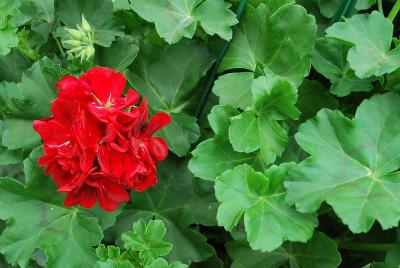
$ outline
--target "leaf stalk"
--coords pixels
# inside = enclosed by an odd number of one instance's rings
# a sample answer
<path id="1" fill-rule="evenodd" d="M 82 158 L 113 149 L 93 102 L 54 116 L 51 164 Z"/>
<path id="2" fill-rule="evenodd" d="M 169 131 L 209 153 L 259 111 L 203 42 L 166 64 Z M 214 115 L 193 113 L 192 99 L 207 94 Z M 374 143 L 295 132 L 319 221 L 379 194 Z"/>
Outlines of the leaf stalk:
<path id="1" fill-rule="evenodd" d="M 389 14 L 388 17 L 391 21 L 395 21 L 394 20 L 400 10 L 400 0 L 397 0 Z"/>
<path id="2" fill-rule="evenodd" d="M 229 47 L 230 43 L 230 42 L 226 41 L 223 46 L 217 59 L 213 66 L 213 68 L 206 85 L 205 90 L 204 90 L 202 95 L 201 95 L 199 103 L 196 108 L 195 115 L 198 119 L 199 118 L 203 110 L 209 96 L 217 74 L 219 66 L 221 63 Z M 239 20 L 244 11 L 245 8 L 248 1 L 249 0 L 241 0 L 241 1 L 237 10 L 236 15 L 237 19 Z M 233 33 L 237 25 L 236 25 L 232 27 L 232 31 Z"/>

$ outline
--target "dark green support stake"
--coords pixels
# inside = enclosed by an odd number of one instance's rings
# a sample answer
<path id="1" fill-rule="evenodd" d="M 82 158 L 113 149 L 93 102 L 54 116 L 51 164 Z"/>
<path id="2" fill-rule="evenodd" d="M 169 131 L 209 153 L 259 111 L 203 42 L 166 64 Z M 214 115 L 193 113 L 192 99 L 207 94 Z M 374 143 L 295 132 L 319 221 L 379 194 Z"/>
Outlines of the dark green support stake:
<path id="1" fill-rule="evenodd" d="M 200 98 L 199 102 L 196 108 L 195 115 L 198 119 L 199 118 L 203 110 L 208 98 L 211 93 L 212 87 L 216 78 L 218 70 L 219 67 L 229 47 L 230 43 L 230 42 L 226 41 L 223 46 L 220 52 L 216 61 L 213 66 L 213 68 L 206 85 L 205 89 L 202 94 Z M 241 0 L 241 1 L 237 10 L 236 15 L 237 19 L 239 20 L 244 11 L 245 8 L 248 0 Z M 231 28 L 233 33 L 235 29 L 237 25 Z"/>
<path id="2" fill-rule="evenodd" d="M 357 0 L 342 0 L 338 6 L 334 15 L 332 18 L 330 23 L 331 25 L 341 20 L 342 17 L 351 17 L 353 14 L 354 8 L 357 2 Z"/>

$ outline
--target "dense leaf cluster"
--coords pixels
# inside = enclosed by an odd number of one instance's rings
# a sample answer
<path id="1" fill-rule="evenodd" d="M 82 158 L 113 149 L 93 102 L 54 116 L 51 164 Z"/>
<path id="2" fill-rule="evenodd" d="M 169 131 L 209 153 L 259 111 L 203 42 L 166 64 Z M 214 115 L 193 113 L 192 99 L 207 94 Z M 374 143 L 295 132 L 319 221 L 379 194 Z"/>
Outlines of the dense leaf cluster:
<path id="1" fill-rule="evenodd" d="M 348 0 L 34 0 L 0 0 L 0 254 L 0 266 L 47 267 L 253 267 L 333 268 L 338 267 L 398 267 L 400 263 L 400 65 L 399 18 L 400 0 Z M 144 192 L 131 192 L 131 202 L 116 212 L 106 213 L 99 209 L 67 208 L 63 206 L 63 196 L 36 162 L 42 154 L 40 137 L 32 130 L 32 121 L 50 116 L 51 101 L 58 95 L 54 83 L 66 74 L 79 75 L 96 64 L 123 72 L 132 87 L 148 99 L 150 113 L 167 112 L 174 121 L 157 134 L 167 141 L 171 152 L 167 160 L 158 165 L 158 185 Z"/>

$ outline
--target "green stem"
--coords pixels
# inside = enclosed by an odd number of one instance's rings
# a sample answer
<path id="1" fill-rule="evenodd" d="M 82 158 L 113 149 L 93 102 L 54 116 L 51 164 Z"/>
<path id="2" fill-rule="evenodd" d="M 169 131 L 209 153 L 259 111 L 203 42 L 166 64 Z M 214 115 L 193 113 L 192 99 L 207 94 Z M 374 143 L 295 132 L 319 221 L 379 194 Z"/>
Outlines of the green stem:
<path id="1" fill-rule="evenodd" d="M 386 252 L 390 250 L 394 244 L 369 243 L 365 243 L 349 242 L 339 242 L 337 246 L 341 249 L 353 250 L 360 251 L 379 252 Z"/>
<path id="2" fill-rule="evenodd" d="M 221 63 L 229 47 L 230 43 L 231 42 L 225 42 L 215 63 L 213 67 L 212 71 L 210 75 L 204 91 L 200 98 L 199 102 L 196 108 L 195 115 L 198 119 L 199 118 L 205 105 L 210 94 L 218 71 L 219 66 Z M 237 19 L 239 20 L 246 6 L 248 0 L 241 0 L 237 11 L 236 14 Z M 232 27 L 232 32 L 234 31 L 235 27 Z"/>
<path id="3" fill-rule="evenodd" d="M 397 0 L 393 7 L 388 16 L 389 19 L 393 21 L 400 10 L 400 0 Z"/>
<path id="4" fill-rule="evenodd" d="M 383 14 L 384 13 L 383 10 L 382 0 L 377 0 L 378 11 L 382 13 Z"/>
<path id="5" fill-rule="evenodd" d="M 59 50 L 62 55 L 62 57 L 65 57 L 65 53 L 58 39 L 52 34 L 52 38 L 53 38 Z"/>
<path id="6" fill-rule="evenodd" d="M 341 1 L 339 5 L 338 5 L 334 15 L 332 18 L 330 23 L 331 25 L 341 20 L 342 17 L 349 17 L 352 15 L 355 4 L 356 6 L 357 0 L 350 0 L 348 1 Z"/>

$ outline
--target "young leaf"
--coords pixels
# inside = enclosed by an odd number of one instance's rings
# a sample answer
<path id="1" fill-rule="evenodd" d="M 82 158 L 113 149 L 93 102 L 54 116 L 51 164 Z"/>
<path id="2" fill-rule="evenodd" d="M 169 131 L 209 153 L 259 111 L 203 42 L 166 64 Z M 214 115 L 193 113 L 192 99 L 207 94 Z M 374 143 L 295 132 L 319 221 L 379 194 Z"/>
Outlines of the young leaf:
<path id="1" fill-rule="evenodd" d="M 178 42 L 183 37 L 192 38 L 195 32 L 197 24 L 201 25 L 204 30 L 210 35 L 217 34 L 222 38 L 226 40 L 230 40 L 232 36 L 232 31 L 230 27 L 238 22 L 234 13 L 228 8 L 232 5 L 222 0 L 207 0 L 203 1 L 193 0 L 131 0 L 131 8 L 144 19 L 150 22 L 154 22 L 158 33 L 162 37 L 170 44 Z M 209 12 L 211 10 L 214 12 Z"/>
<path id="2" fill-rule="evenodd" d="M 172 249 L 172 244 L 163 241 L 164 235 L 165 237 L 166 229 L 162 220 L 152 220 L 146 223 L 142 218 L 133 224 L 133 231 L 128 231 L 121 235 L 124 242 L 124 246 L 126 249 L 130 249 L 134 251 L 138 251 L 140 259 L 144 260 L 145 263 L 150 263 L 154 261 L 158 257 L 167 255 Z"/>
<path id="3" fill-rule="evenodd" d="M 284 149 L 288 139 L 286 131 L 282 127 L 276 120 L 281 120 L 289 118 L 293 119 L 297 119 L 300 113 L 295 106 L 297 98 L 296 90 L 291 83 L 286 80 L 271 76 L 268 80 L 264 75 L 253 81 L 252 88 L 254 110 L 245 111 L 239 116 L 233 118 L 232 123 L 229 129 L 229 139 L 235 151 L 249 153 L 261 148 L 261 152 L 264 157 L 264 162 L 271 162 L 266 159 L 274 159 L 276 155 L 280 155 Z"/>
<path id="4" fill-rule="evenodd" d="M 400 174 L 397 170 L 400 166 L 400 158 L 398 152 L 400 148 L 400 110 L 399 106 L 400 98 L 397 94 L 389 93 L 384 95 L 377 95 L 363 102 L 358 108 L 354 119 L 350 120 L 338 111 L 322 110 L 312 119 L 300 126 L 300 130 L 296 137 L 298 144 L 311 156 L 291 170 L 289 178 L 284 184 L 288 188 L 286 199 L 289 204 L 296 204 L 297 209 L 302 212 L 315 212 L 324 200 L 331 205 L 336 213 L 353 233 L 367 232 L 376 220 L 380 223 L 383 229 L 397 226 L 400 219 Z"/>
<path id="5" fill-rule="evenodd" d="M 367 78 L 373 76 L 379 76 L 386 73 L 390 73 L 400 67 L 400 47 L 390 50 L 393 34 L 393 24 L 389 19 L 385 18 L 383 14 L 374 10 L 371 14 L 361 14 L 355 15 L 351 18 L 347 19 L 343 22 L 336 23 L 326 30 L 327 37 L 336 38 L 346 42 L 350 43 L 354 46 L 349 50 L 347 58 L 351 68 L 354 70 L 356 75 L 360 78 Z"/>
<path id="6" fill-rule="evenodd" d="M 350 46 L 340 41 L 328 38 L 322 38 L 317 40 L 312 56 L 312 66 L 320 73 L 331 81 L 332 85 L 330 89 L 330 92 L 340 97 L 348 95 L 352 92 L 369 91 L 373 88 L 371 82 L 375 80 L 374 78 L 364 79 L 358 78 L 350 67 L 347 61 L 347 54 Z"/>
<path id="7" fill-rule="evenodd" d="M 271 0 L 267 5 L 263 3 L 256 8 L 248 5 L 237 30 L 236 30 L 229 49 L 220 66 L 220 72 L 240 68 L 248 70 L 253 72 L 260 68 L 265 74 L 274 74 L 287 79 L 296 85 L 300 84 L 302 79 L 308 74 L 310 67 L 310 62 L 309 55 L 313 47 L 316 33 L 315 19 L 311 16 L 307 15 L 306 11 L 302 6 L 277 0 Z"/>
<path id="8" fill-rule="evenodd" d="M 221 204 L 218 210 L 217 217 L 219 225 L 224 226 L 226 230 L 230 231 L 238 222 L 244 213 L 244 220 L 247 237 L 251 247 L 256 250 L 267 251 L 272 251 L 280 247 L 285 240 L 305 242 L 312 236 L 313 230 L 317 224 L 316 215 L 299 213 L 293 208 L 287 205 L 284 200 L 285 190 L 282 183 L 292 165 L 271 166 L 264 174 L 257 172 L 247 165 L 241 165 L 225 172 L 217 178 L 215 185 L 215 193 L 218 200 Z"/>
<path id="9" fill-rule="evenodd" d="M 188 166 L 191 172 L 193 172 L 195 176 L 207 180 L 213 180 L 225 171 L 241 164 L 253 162 L 255 156 L 252 154 L 246 154 L 237 152 L 233 150 L 232 146 L 227 138 L 230 124 L 230 118 L 238 114 L 239 112 L 231 106 L 214 106 L 208 117 L 210 125 L 217 137 L 206 140 L 200 143 L 195 150 L 192 151 L 192 156 Z"/>
<path id="10" fill-rule="evenodd" d="M 294 268 L 331 268 L 338 267 L 341 261 L 340 255 L 337 249 L 336 243 L 321 232 L 315 232 L 313 236 L 306 244 L 300 243 L 287 242 L 280 248 L 272 252 L 265 252 L 255 251 L 250 249 L 245 241 L 236 241 L 227 243 L 226 246 L 229 254 L 233 259 L 232 268 L 239 268 L 243 267 L 250 268 L 262 268 L 266 267 L 271 268 L 287 267 Z"/>

